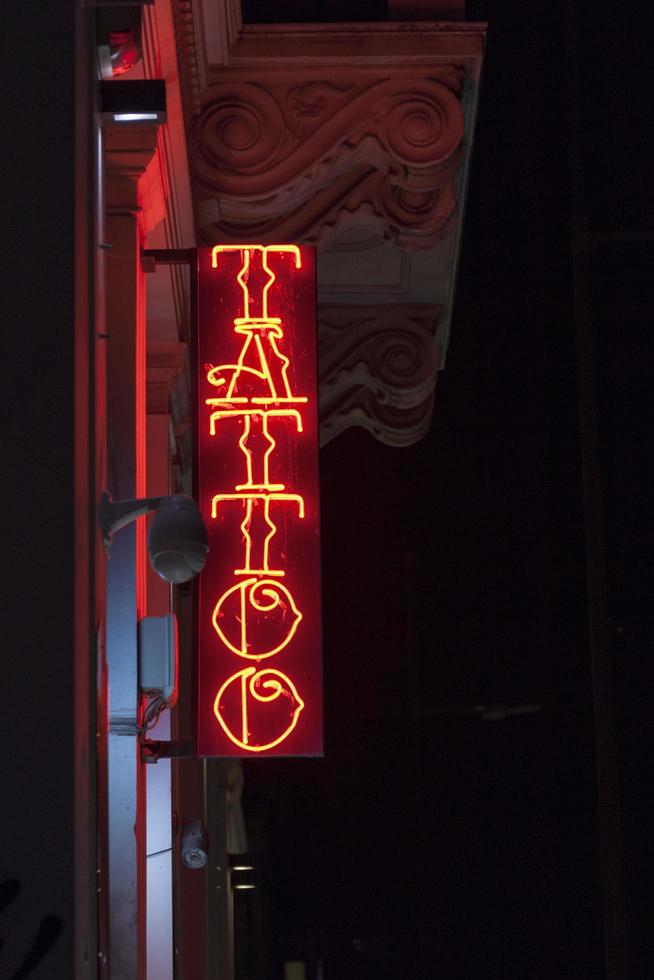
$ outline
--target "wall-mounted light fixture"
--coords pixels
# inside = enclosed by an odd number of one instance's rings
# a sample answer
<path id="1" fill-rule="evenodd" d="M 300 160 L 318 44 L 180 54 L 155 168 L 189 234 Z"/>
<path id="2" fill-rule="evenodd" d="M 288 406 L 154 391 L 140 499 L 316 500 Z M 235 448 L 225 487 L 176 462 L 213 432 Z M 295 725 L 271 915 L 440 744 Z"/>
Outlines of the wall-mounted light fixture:
<path id="1" fill-rule="evenodd" d="M 229 854 L 229 867 L 232 872 L 239 872 L 252 871 L 254 870 L 254 866 L 247 854 Z"/>
<path id="2" fill-rule="evenodd" d="M 254 890 L 257 885 L 257 874 L 253 863 L 247 854 L 229 854 L 230 879 L 232 890 L 239 891 Z"/>
<path id="3" fill-rule="evenodd" d="M 246 876 L 238 873 L 233 875 L 232 873 L 231 880 L 232 891 L 250 891 L 256 889 L 256 883 L 251 875 Z"/>
<path id="4" fill-rule="evenodd" d="M 165 81 L 161 79 L 149 79 L 145 80 L 113 81 L 100 81 L 100 109 L 103 120 L 107 123 L 116 124 L 158 125 L 166 122 L 166 96 Z"/>

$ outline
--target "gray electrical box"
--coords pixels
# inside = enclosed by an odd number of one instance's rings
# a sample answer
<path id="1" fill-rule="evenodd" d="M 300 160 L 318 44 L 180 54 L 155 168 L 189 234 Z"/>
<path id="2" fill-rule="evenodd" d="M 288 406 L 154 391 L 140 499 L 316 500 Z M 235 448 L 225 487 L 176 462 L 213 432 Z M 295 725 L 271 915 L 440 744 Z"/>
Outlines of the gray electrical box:
<path id="1" fill-rule="evenodd" d="M 177 623 L 174 613 L 163 616 L 144 617 L 139 622 L 139 683 L 141 691 L 146 694 L 163 696 L 170 705 L 176 703 L 177 697 L 178 655 L 177 632 Z"/>

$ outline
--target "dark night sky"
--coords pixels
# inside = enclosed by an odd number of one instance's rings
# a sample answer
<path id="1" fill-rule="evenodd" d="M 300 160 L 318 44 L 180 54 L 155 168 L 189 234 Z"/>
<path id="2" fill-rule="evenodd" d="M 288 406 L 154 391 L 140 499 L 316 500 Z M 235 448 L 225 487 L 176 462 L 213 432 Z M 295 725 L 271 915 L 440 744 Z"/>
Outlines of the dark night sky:
<path id="1" fill-rule="evenodd" d="M 350 430 L 322 452 L 326 759 L 246 765 L 246 811 L 265 850 L 265 908 L 272 959 L 325 957 L 326 979 L 411 976 L 498 980 L 583 980 L 604 977 L 590 664 L 588 649 L 570 222 L 569 159 L 564 4 L 487 1 L 468 5 L 468 19 L 489 19 L 489 36 L 450 350 L 439 381 L 433 430 L 418 446 L 398 451 L 379 445 L 362 431 Z M 593 254 L 592 308 L 599 398 L 600 474 L 608 552 L 610 647 L 615 669 L 632 980 L 651 978 L 654 964 L 648 929 L 654 897 L 650 835 L 654 806 L 649 759 L 651 658 L 652 528 L 647 519 L 654 473 L 647 449 L 652 412 L 652 241 L 597 244 Z M 652 135 L 644 107 L 649 84 L 648 26 L 636 8 L 574 4 L 580 47 L 586 208 L 591 231 L 652 230 Z M 447 709 L 495 703 L 543 705 L 539 712 L 493 722 Z M 381 4 L 347 4 L 365 19 Z M 313 4 L 315 20 L 330 6 L 336 20 L 338 4 Z"/>

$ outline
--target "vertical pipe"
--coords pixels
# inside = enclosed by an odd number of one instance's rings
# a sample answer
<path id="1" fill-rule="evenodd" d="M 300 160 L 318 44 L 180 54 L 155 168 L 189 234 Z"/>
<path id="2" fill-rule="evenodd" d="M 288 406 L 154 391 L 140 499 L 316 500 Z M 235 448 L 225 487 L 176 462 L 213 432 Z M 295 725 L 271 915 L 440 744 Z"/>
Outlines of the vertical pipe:
<path id="1" fill-rule="evenodd" d="M 109 677 L 109 875 L 110 897 L 110 955 L 112 980 L 142 980 L 145 967 L 145 817 L 144 776 L 139 750 L 139 699 L 137 657 L 137 627 L 143 590 L 138 548 L 142 518 L 115 534 L 107 569 L 107 657 Z M 144 383 L 144 327 L 138 208 L 129 206 L 128 198 L 120 200 L 108 192 L 107 238 L 112 246 L 107 259 L 107 330 L 110 336 L 107 353 L 109 464 L 110 491 L 115 498 L 135 498 L 143 488 L 142 458 L 145 417 L 139 385 Z"/>
<path id="2" fill-rule="evenodd" d="M 172 837 L 171 786 L 171 759 L 161 759 L 157 764 L 146 766 L 147 798 L 147 980 L 173 980 Z M 147 414 L 147 477 L 146 496 L 163 496 L 169 493 L 170 473 L 169 429 L 171 416 L 167 413 Z M 158 576 L 148 563 L 147 572 L 147 616 L 163 616 L 171 611 L 171 587 Z M 166 740 L 171 737 L 170 710 L 166 708 L 149 734 L 151 738 Z"/>

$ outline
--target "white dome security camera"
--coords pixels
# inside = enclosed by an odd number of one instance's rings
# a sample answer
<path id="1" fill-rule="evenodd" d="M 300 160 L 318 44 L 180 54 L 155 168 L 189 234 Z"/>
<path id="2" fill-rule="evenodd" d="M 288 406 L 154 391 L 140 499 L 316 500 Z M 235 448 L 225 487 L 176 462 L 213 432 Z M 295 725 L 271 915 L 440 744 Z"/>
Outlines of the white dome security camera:
<path id="1" fill-rule="evenodd" d="M 139 517 L 154 511 L 154 516 L 148 535 L 148 549 L 152 566 L 159 576 L 166 581 L 177 584 L 188 581 L 200 572 L 204 566 L 208 549 L 208 538 L 203 519 L 193 499 L 185 495 L 175 495 L 114 501 L 106 491 L 102 494 L 98 511 L 98 518 L 106 550 L 109 555 L 113 535 Z"/>
<path id="2" fill-rule="evenodd" d="M 204 566 L 208 549 L 208 539 L 204 522 L 193 499 L 184 495 L 172 495 L 162 499 L 157 508 L 149 530 L 147 543 L 151 564 L 159 576 L 166 581 L 176 584 L 188 581 L 201 571 Z"/>

